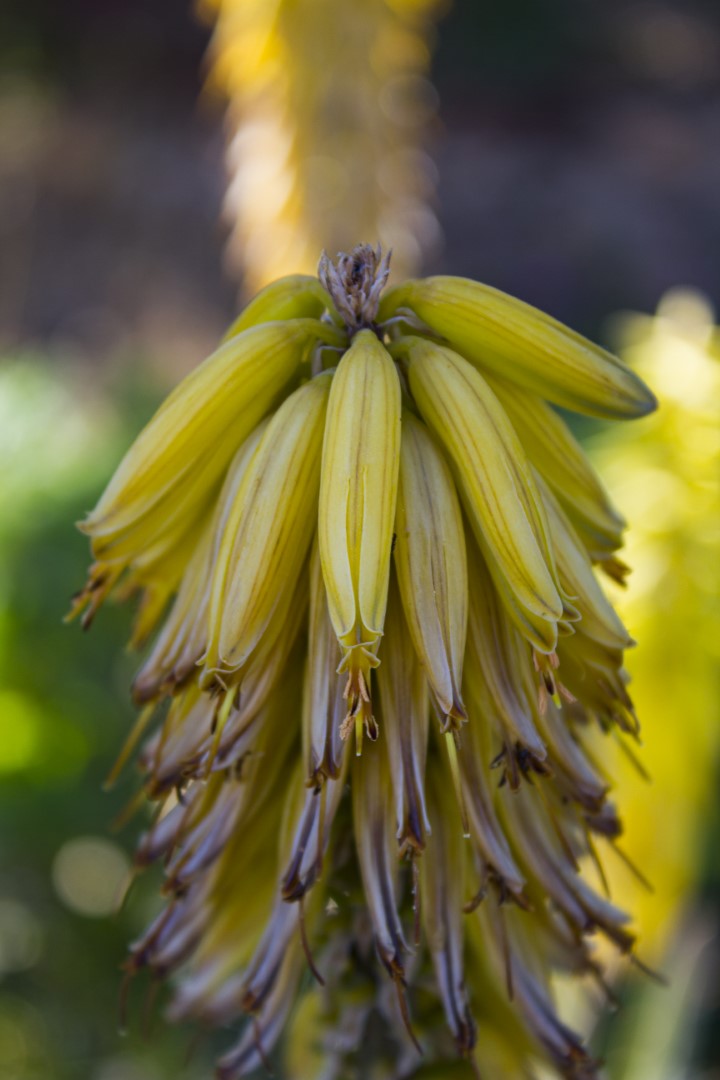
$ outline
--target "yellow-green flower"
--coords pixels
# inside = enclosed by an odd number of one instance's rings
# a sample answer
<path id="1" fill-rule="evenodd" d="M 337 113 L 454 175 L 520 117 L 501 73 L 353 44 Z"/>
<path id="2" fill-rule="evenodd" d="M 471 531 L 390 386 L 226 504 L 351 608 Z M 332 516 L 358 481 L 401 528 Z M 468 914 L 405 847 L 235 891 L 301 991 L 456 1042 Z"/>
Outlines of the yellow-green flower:
<path id="1" fill-rule="evenodd" d="M 133 952 L 129 967 L 175 976 L 172 1015 L 218 1025 L 241 1022 L 240 1043 L 219 1063 L 219 1076 L 231 1080 L 262 1066 L 289 1022 L 288 1076 L 350 1076 L 363 1046 L 374 1046 L 388 1076 L 454 1075 L 453 1057 L 468 1074 L 532 1076 L 537 1067 L 574 1079 L 596 1075 L 591 1057 L 555 1012 L 550 979 L 556 971 L 603 979 L 591 940 L 597 931 L 624 953 L 634 948 L 625 914 L 590 887 L 578 867 L 621 831 L 606 777 L 589 752 L 593 727 L 632 738 L 638 731 L 622 659 L 630 640 L 595 576 L 593 563 L 618 577 L 622 522 L 565 423 L 545 400 L 597 416 L 640 417 L 656 405 L 647 387 L 619 361 L 540 312 L 476 282 L 446 277 L 407 282 L 383 293 L 389 260 L 364 245 L 332 262 L 323 256 L 318 278 L 293 277 L 271 284 L 241 315 L 216 353 L 178 387 L 140 435 L 86 523 L 96 562 L 74 608 L 91 616 L 113 587 L 142 594 L 136 640 L 145 639 L 171 604 L 133 686 L 143 711 L 131 745 L 155 722 L 139 753 L 147 794 L 162 810 L 139 844 L 138 863 L 165 860 L 168 904 Z"/>

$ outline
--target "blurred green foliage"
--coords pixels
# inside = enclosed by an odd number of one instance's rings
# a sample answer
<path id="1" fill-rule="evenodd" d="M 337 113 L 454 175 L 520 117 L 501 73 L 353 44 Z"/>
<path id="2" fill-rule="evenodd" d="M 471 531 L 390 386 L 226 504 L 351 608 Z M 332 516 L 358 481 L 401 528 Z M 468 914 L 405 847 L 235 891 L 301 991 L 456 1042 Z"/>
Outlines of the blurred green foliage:
<path id="1" fill-rule="evenodd" d="M 111 838 L 110 823 L 135 790 L 129 777 L 108 795 L 101 786 L 133 717 L 127 691 L 134 662 L 121 648 L 128 631 L 129 612 L 109 606 L 81 641 L 79 627 L 62 625 L 71 592 L 84 581 L 88 545 L 72 526 L 93 503 L 106 478 L 159 395 L 150 390 L 132 391 L 130 382 L 104 397 L 87 371 L 73 366 L 66 357 L 19 355 L 0 365 L 0 459 L 7 464 L 0 485 L 0 1080 L 160 1080 L 170 1075 L 188 1080 L 211 1073 L 199 1051 L 187 1065 L 183 1064 L 192 1033 L 172 1031 L 159 1022 L 150 1039 L 142 1035 L 145 987 L 132 988 L 128 1037 L 119 1035 L 120 968 L 128 944 L 152 915 L 157 882 L 140 883 L 120 914 L 108 914 L 127 869 L 137 818 L 124 836 Z"/>

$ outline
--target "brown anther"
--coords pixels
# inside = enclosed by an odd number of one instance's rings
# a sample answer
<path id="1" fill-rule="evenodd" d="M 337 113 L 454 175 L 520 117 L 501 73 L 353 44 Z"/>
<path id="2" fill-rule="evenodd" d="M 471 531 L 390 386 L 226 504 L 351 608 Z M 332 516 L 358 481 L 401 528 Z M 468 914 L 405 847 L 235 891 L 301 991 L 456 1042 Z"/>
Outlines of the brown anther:
<path id="1" fill-rule="evenodd" d="M 349 673 L 344 695 L 348 703 L 348 712 L 340 727 L 340 735 L 343 740 L 347 740 L 354 730 L 357 734 L 360 724 L 371 741 L 377 740 L 379 732 L 378 726 L 372 711 L 372 703 L 364 672 L 357 668 L 351 668 Z"/>
<path id="2" fill-rule="evenodd" d="M 383 958 L 386 967 L 392 979 L 396 991 L 397 1001 L 403 1024 L 410 1040 L 420 1056 L 424 1053 L 421 1045 L 413 1029 L 406 992 L 406 981 L 404 969 L 397 957 L 390 959 Z"/>

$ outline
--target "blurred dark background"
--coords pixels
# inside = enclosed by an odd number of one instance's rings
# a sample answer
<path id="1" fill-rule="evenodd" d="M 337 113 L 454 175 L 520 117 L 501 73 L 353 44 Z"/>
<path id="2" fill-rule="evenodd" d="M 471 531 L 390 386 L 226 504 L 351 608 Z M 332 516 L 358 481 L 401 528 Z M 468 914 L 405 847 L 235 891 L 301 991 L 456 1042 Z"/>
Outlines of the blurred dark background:
<path id="1" fill-rule="evenodd" d="M 210 350 L 236 309 L 239 284 L 226 269 L 220 211 L 225 187 L 222 108 L 201 92 L 209 29 L 194 18 L 190 4 L 171 0 L 4 0 L 0 19 L 0 739 L 0 1080 L 194 1080 L 211 1074 L 203 1045 L 186 1062 L 187 1033 L 169 1033 L 160 1022 L 149 1039 L 141 1036 L 142 992 L 131 994 L 132 1033 L 118 1037 L 116 1000 L 125 945 L 146 921 L 155 881 L 141 886 L 121 915 L 109 918 L 136 830 L 110 836 L 109 825 L 133 791 L 130 784 L 107 796 L 100 787 L 132 716 L 126 697 L 133 660 L 119 654 L 130 616 L 110 607 L 87 638 L 59 625 L 70 594 L 83 581 L 87 545 L 71 526 L 92 505 L 119 455 L 166 388 Z M 438 172 L 437 210 L 445 243 L 425 270 L 466 274 L 507 290 L 602 339 L 607 317 L 620 308 L 651 312 L 666 289 L 681 282 L 720 300 L 720 3 L 685 0 L 457 0 L 439 25 L 433 72 L 441 103 L 432 149 Z M 690 1077 L 715 1078 L 712 1028 L 718 1002 L 711 991 Z"/>
<path id="2" fill-rule="evenodd" d="M 617 307 L 651 310 L 665 289 L 681 281 L 716 297 L 720 291 L 720 8 L 714 0 L 510 0 L 482 3 L 457 0 L 440 24 L 433 72 L 442 107 L 434 144 L 444 249 L 428 269 L 453 268 L 504 288 L 592 331 Z M 224 189 L 222 115 L 219 103 L 199 98 L 208 30 L 192 17 L 191 5 L 171 0 L 66 0 L 5 0 L 0 31 L 0 110 L 3 285 L 0 294 L 0 331 L 5 339 L 69 344 L 89 356 L 138 342 L 176 367 L 192 363 L 234 311 L 235 286 L 223 272 L 224 229 L 218 218 Z"/>

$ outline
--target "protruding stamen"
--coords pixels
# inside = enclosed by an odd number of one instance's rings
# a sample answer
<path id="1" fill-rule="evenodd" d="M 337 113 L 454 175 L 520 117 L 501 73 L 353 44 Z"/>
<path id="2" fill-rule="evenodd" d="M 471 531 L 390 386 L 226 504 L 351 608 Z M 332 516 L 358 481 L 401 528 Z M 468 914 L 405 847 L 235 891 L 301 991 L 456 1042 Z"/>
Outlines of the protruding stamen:
<path id="1" fill-rule="evenodd" d="M 114 764 L 103 785 L 105 790 L 109 790 L 113 787 L 129 758 L 146 729 L 156 709 L 156 703 L 151 703 L 141 711 Z"/>
<path id="2" fill-rule="evenodd" d="M 356 755 L 361 757 L 363 736 L 364 732 L 372 742 L 378 738 L 378 725 L 372 713 L 372 703 L 365 673 L 361 668 L 351 667 L 344 695 L 348 703 L 348 712 L 340 728 L 341 739 L 346 740 L 354 730 L 356 739 Z"/>

